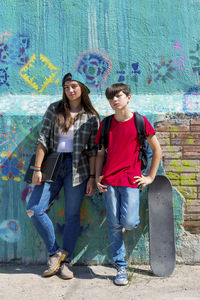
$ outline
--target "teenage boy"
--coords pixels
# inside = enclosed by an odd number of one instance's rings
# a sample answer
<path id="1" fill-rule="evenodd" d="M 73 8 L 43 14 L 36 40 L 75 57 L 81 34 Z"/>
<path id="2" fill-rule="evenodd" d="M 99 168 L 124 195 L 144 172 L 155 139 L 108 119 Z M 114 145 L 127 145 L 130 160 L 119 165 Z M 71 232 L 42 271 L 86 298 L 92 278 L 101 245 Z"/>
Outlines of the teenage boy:
<path id="1" fill-rule="evenodd" d="M 109 86 L 106 90 L 106 96 L 109 101 L 110 105 L 115 112 L 112 118 L 109 133 L 109 142 L 107 152 L 107 157 L 104 165 L 105 151 L 103 144 L 97 155 L 96 162 L 96 182 L 99 192 L 103 193 L 103 197 L 105 201 L 110 241 L 114 263 L 117 269 L 117 274 L 114 280 L 115 285 L 124 285 L 128 284 L 127 275 L 127 262 L 125 258 L 126 254 L 123 238 L 123 234 L 124 230 L 131 230 L 139 225 L 139 189 L 153 182 L 158 168 L 162 152 L 160 145 L 155 135 L 155 131 L 145 116 L 144 118 L 147 140 L 153 153 L 150 170 L 148 176 L 141 175 L 141 161 L 138 159 L 140 146 L 134 120 L 134 113 L 130 111 L 128 107 L 131 97 L 130 86 L 120 83 Z M 101 144 L 100 140 L 102 127 L 102 121 L 95 140 L 96 143 Z"/>

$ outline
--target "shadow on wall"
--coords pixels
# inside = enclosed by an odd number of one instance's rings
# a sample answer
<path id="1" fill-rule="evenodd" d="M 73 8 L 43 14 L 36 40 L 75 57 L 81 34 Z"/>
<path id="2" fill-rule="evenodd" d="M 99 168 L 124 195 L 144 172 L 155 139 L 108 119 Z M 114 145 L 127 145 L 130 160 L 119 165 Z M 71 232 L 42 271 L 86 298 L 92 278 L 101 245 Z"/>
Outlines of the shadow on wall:
<path id="1" fill-rule="evenodd" d="M 33 185 L 24 183 L 24 175 L 30 159 L 36 148 L 35 144 L 41 124 L 41 116 L 35 116 L 31 117 L 23 116 L 9 116 L 0 118 L 1 131 L 0 140 L 1 153 L 0 156 L 1 160 L 0 167 L 0 201 L 1 205 L 0 216 L 0 262 L 31 263 L 46 263 L 47 256 L 45 246 L 36 231 L 26 213 L 26 205 L 33 189 Z M 74 262 L 85 264 L 106 264 L 111 263 L 111 255 L 108 237 L 105 206 L 102 198 L 97 191 L 93 197 L 85 197 L 81 209 L 81 233 L 76 246 L 74 254 Z M 148 236 L 148 218 L 147 195 L 147 187 L 141 194 L 140 217 L 140 223 L 138 227 L 132 231 L 125 232 L 125 239 L 128 256 L 130 262 L 139 263 L 148 263 L 149 259 Z M 62 189 L 49 212 L 48 212 L 54 224 L 58 242 L 62 247 L 62 239 L 64 219 L 64 195 Z M 178 197 L 174 197 L 175 205 L 176 228 L 180 227 L 182 208 Z M 163 169 L 160 165 L 159 170 L 159 174 L 163 174 Z M 176 234 L 177 241 L 180 233 L 177 229 Z M 148 155 L 151 159 L 151 153 L 148 149 Z"/>

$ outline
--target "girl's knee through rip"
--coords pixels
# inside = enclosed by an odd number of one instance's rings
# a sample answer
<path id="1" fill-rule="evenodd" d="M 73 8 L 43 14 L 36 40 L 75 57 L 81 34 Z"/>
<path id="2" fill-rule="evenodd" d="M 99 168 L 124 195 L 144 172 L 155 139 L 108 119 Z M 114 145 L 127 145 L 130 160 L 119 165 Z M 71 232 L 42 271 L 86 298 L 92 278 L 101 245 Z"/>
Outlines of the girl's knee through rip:
<path id="1" fill-rule="evenodd" d="M 132 222 L 124 222 L 123 227 L 124 228 L 127 230 L 131 230 L 137 227 L 139 223 L 139 220 Z"/>
<path id="2" fill-rule="evenodd" d="M 30 218 L 34 215 L 34 211 L 32 210 L 27 210 L 27 214 Z"/>

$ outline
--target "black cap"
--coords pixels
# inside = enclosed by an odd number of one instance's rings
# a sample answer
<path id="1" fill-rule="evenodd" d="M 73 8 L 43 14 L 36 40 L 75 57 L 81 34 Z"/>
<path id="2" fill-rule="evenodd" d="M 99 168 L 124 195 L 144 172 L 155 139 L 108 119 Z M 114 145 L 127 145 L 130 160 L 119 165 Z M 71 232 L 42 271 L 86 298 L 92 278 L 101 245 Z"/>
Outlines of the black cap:
<path id="1" fill-rule="evenodd" d="M 88 92 L 89 95 L 90 91 L 88 87 L 84 84 L 84 79 L 80 73 L 78 72 L 74 72 L 76 73 L 69 73 L 65 74 L 62 80 L 62 86 L 63 86 L 65 82 L 70 81 L 75 81 L 79 82 L 85 86 Z"/>

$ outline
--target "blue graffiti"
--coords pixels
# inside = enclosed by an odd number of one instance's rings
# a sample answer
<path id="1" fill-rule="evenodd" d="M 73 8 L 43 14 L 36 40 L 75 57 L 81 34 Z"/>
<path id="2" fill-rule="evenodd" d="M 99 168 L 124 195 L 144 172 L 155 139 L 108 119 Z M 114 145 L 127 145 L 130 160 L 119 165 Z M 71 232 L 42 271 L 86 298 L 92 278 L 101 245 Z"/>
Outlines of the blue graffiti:
<path id="1" fill-rule="evenodd" d="M 19 225 L 18 221 L 14 220 L 4 220 L 0 225 L 0 238 L 5 241 L 11 243 L 17 242 L 19 240 L 20 236 L 20 232 Z"/>
<path id="2" fill-rule="evenodd" d="M 27 37 L 22 36 L 18 35 L 20 36 L 13 37 L 8 39 L 7 43 L 4 43 L 6 42 L 0 44 L 0 63 L 5 64 L 19 65 L 23 65 L 27 63 L 28 61 L 28 57 L 26 53 L 26 51 L 29 47 L 30 41 Z"/>
<path id="3" fill-rule="evenodd" d="M 77 71 L 80 72 L 85 79 L 85 83 L 89 86 L 91 87 L 98 88 L 103 84 L 107 77 L 109 72 L 110 72 L 110 61 L 100 54 L 96 53 L 88 53 L 84 55 L 83 55 L 78 64 Z"/>
<path id="4" fill-rule="evenodd" d="M 5 85 L 9 86 L 8 80 L 7 82 L 9 76 L 7 74 L 7 69 L 9 68 L 4 68 L 6 69 L 0 69 L 0 86 L 5 84 Z"/>
<path id="5" fill-rule="evenodd" d="M 130 79 L 131 81 L 138 82 L 138 74 L 141 74 L 141 70 L 137 69 L 139 68 L 139 64 L 138 62 L 134 63 L 131 64 L 133 70 L 130 72 L 131 71 L 126 69 L 127 66 L 126 63 L 120 62 L 119 63 L 120 70 L 116 71 L 117 74 L 119 74 L 119 76 L 117 80 L 119 83 L 122 82 L 128 81 L 130 77 Z M 128 74 L 126 77 L 127 72 Z M 133 73 L 133 77 L 132 75 Z"/>

